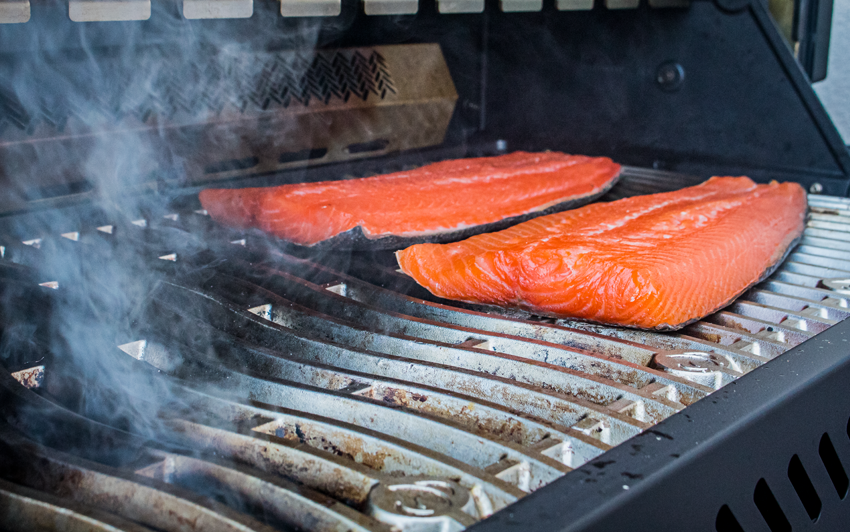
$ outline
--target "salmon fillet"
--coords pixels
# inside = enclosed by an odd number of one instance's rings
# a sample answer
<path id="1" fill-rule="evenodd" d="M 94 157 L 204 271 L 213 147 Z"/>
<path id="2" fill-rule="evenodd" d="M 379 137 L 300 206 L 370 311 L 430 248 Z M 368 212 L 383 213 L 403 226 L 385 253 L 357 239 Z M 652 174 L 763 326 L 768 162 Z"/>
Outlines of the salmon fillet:
<path id="1" fill-rule="evenodd" d="M 805 191 L 796 183 L 758 185 L 746 177 L 715 177 L 702 184 L 673 192 L 628 198 L 537 218 L 499 232 L 479 235 L 460 242 L 442 245 L 418 244 L 395 253 L 402 270 L 435 295 L 459 301 L 520 308 L 540 315 L 562 317 L 644 329 L 674 330 L 720 309 L 772 271 L 803 231 L 807 206 Z"/>
<path id="2" fill-rule="evenodd" d="M 414 170 L 358 179 L 284 185 L 270 188 L 210 189 L 200 192 L 200 203 L 216 221 L 237 228 L 257 228 L 272 235 L 301 245 L 310 246 L 333 239 L 346 243 L 341 235 L 354 232 L 368 240 L 386 239 L 396 249 L 406 242 L 457 239 L 478 232 L 502 228 L 547 210 L 570 208 L 590 201 L 609 189 L 620 173 L 620 166 L 607 158 L 595 158 L 551 152 L 541 153 L 518 152 L 502 156 L 454 160 L 435 163 Z"/>

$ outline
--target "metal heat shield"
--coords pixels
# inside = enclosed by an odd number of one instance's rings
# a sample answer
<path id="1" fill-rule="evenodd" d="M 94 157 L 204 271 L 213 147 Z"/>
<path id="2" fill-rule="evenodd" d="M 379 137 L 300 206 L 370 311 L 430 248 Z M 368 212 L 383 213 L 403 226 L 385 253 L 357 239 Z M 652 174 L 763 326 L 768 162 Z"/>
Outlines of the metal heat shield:
<path id="1" fill-rule="evenodd" d="M 88 58 L 29 71 L 15 78 L 13 86 L 0 88 L 5 126 L 0 142 L 0 188 L 11 191 L 0 200 L 0 213 L 33 206 L 59 196 L 94 194 L 115 177 L 115 185 L 131 190 L 166 185 L 190 185 L 297 167 L 369 157 L 442 144 L 458 97 L 439 45 L 425 43 L 298 52 L 216 53 L 198 60 L 196 55 L 170 59 L 168 49 L 152 49 L 144 58 L 108 57 L 93 63 Z M 85 92 L 92 86 L 109 86 L 110 93 Z M 90 77 L 99 75 L 110 79 L 92 82 Z"/>

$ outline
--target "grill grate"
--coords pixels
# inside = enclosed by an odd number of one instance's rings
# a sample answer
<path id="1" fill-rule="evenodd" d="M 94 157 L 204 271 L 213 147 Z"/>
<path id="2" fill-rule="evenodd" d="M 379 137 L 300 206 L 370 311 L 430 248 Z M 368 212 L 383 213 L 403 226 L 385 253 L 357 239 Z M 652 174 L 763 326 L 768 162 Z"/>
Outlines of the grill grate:
<path id="1" fill-rule="evenodd" d="M 173 529 L 178 520 L 195 516 L 217 529 L 305 528 L 321 530 L 462 529 L 556 479 L 822 331 L 850 314 L 850 199 L 811 196 L 811 215 L 802 241 L 776 273 L 727 308 L 676 333 L 643 332 L 445 303 L 422 291 L 380 255 L 305 257 L 267 244 L 261 237 L 217 228 L 203 211 L 161 213 L 128 223 L 88 223 L 62 234 L 47 233 L 3 241 L 0 281 L 6 306 L 51 308 L 76 299 L 78 278 L 48 277 L 53 254 L 65 264 L 87 264 L 106 255 L 156 271 L 159 282 L 132 314 L 133 327 L 108 350 L 92 344 L 94 360 L 120 375 L 132 375 L 143 384 L 97 395 L 108 405 L 132 405 L 132 414 L 119 415 L 79 399 L 87 387 L 107 389 L 110 381 L 74 377 L 85 370 L 60 357 L 61 348 L 40 343 L 39 321 L 4 313 L 4 348 L 0 444 L 11 458 L 0 459 L 0 495 L 23 508 L 43 499 L 50 515 L 59 515 L 59 507 L 107 524 L 103 511 L 147 528 Z M 631 173 L 616 194 L 651 188 L 661 175 Z M 698 361 L 702 370 L 692 373 L 675 361 L 686 353 Z M 155 502 L 174 511 L 175 518 L 157 514 L 148 509 Z M 40 379 L 14 380 L 37 366 Z M 24 342 L 11 333 L 31 325 Z M 124 486 L 142 486 L 135 496 Z"/>

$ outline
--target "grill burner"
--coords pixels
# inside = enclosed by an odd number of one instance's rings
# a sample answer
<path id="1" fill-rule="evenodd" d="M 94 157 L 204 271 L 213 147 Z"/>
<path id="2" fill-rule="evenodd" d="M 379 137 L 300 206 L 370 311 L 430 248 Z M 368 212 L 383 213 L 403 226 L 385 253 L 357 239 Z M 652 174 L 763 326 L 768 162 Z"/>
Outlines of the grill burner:
<path id="1" fill-rule="evenodd" d="M 847 317 L 850 270 L 850 199 L 812 196 L 810 218 L 803 239 L 776 273 L 723 310 L 674 334 L 634 331 L 440 302 L 396 271 L 389 254 L 307 256 L 296 250 L 271 247 L 259 236 L 220 229 L 202 211 L 159 212 L 128 223 L 94 217 L 73 228 L 3 238 L 0 268 L 3 330 L 0 445 L 0 516 L 2 526 L 14 529 L 33 522 L 94 523 L 101 529 L 171 529 L 235 530 L 277 528 L 328 530 L 460 530 L 564 475 Z M 52 337 L 48 310 L 75 304 L 96 287 L 98 261 L 106 258 L 157 272 L 158 283 L 150 293 L 130 293 L 129 326 L 108 350 L 93 341 L 91 358 L 111 370 L 105 374 L 80 366 Z M 629 168 L 610 198 L 688 185 L 688 178 Z M 58 257 L 73 275 L 38 266 L 55 264 Z M 132 385 L 117 379 L 133 375 Z M 104 324 L 123 319 L 105 316 Z"/>

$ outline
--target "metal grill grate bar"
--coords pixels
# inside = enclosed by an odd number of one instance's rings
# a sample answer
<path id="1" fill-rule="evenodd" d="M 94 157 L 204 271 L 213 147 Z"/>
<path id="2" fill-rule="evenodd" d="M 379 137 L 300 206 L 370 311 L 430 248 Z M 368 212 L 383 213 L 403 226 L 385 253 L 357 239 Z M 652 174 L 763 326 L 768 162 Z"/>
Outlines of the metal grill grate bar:
<path id="1" fill-rule="evenodd" d="M 159 420 L 146 438 L 122 432 L 117 444 L 140 449 L 140 460 L 106 466 L 107 455 L 77 458 L 54 451 L 60 440 L 27 443 L 41 425 L 79 426 L 83 419 L 73 412 L 75 391 L 51 395 L 65 379 L 70 387 L 91 385 L 68 378 L 70 370 L 46 354 L 40 378 L 27 381 L 8 360 L 3 391 L 51 415 L 17 422 L 16 429 L 0 430 L 0 445 L 25 448 L 47 461 L 49 474 L 73 470 L 90 479 L 118 478 L 121 486 L 142 486 L 140 493 L 210 520 L 210 529 L 279 526 L 333 530 L 409 530 L 423 526 L 416 516 L 396 513 L 398 500 L 384 498 L 399 486 L 416 491 L 441 486 L 458 503 L 438 519 L 439 526 L 459 530 L 547 484 L 740 376 L 849 316 L 850 280 L 850 200 L 811 196 L 812 213 L 802 241 L 777 272 L 724 309 L 673 334 L 638 331 L 445 302 L 425 293 L 380 256 L 300 257 L 272 248 L 257 234 L 221 230 L 202 211 L 153 214 L 125 224 L 103 220 L 91 225 L 0 239 L 0 288 L 23 303 L 50 306 L 76 292 L 74 277 L 42 267 L 57 262 L 80 264 L 110 256 L 137 261 L 140 268 L 157 271 L 162 280 L 135 318 L 134 339 L 102 358 L 110 364 L 124 364 L 167 387 L 172 397 L 162 406 L 143 390 L 126 390 L 141 418 Z M 672 375 L 655 364 L 655 356 L 669 350 L 700 352 L 727 362 L 729 367 L 711 377 Z M 657 190 L 663 176 L 631 169 L 636 176 L 613 194 Z M 93 504 L 95 491 L 81 492 L 76 502 L 80 515 L 104 510 L 102 503 Z M 30 480 L 16 483 L 14 490 L 36 489 L 44 499 L 56 488 Z M 172 527 L 164 516 L 134 520 L 159 530 Z M 219 489 L 242 502 L 232 507 L 213 501 Z M 126 504 L 105 509 L 125 518 L 134 509 Z M 70 508 L 68 500 L 48 502 L 46 508 Z M 12 373 L 42 394 L 21 388 Z M 0 484 L 0 497 L 13 492 Z"/>
<path id="2" fill-rule="evenodd" d="M 279 294 L 286 294 L 318 311 L 330 313 L 306 323 L 301 322 L 308 314 L 303 311 L 291 311 L 292 307 L 280 306 L 272 319 L 281 325 L 308 330 L 329 340 L 335 339 L 348 345 L 388 353 L 397 352 L 390 345 L 402 335 L 406 338 L 415 337 L 417 342 L 432 341 L 441 346 L 444 357 L 432 359 L 436 362 L 445 362 L 447 356 L 459 349 L 466 351 L 457 354 L 458 358 L 488 360 L 479 356 L 478 351 L 486 349 L 490 358 L 501 354 L 514 356 L 515 364 L 526 358 L 530 363 L 553 364 L 573 371 L 608 379 L 640 389 L 654 381 L 677 387 L 689 403 L 707 392 L 681 380 L 667 378 L 663 373 L 623 361 L 615 363 L 596 354 L 579 351 L 556 344 L 524 339 L 468 328 L 460 328 L 385 311 L 340 295 L 335 292 L 348 293 L 353 280 L 348 283 L 331 283 L 324 288 L 282 272 L 274 272 L 263 277 L 262 284 Z M 246 273 L 252 271 L 252 266 L 240 262 L 235 268 Z M 344 320 L 361 328 L 342 328 L 338 319 Z M 233 280 L 223 285 L 237 286 L 238 282 Z M 408 353 L 415 349 L 398 347 Z M 655 398 L 644 397 L 650 401 L 659 401 Z M 512 365 L 505 359 L 504 364 Z"/>
<path id="3" fill-rule="evenodd" d="M 356 392 L 363 396 L 369 387 L 380 384 L 380 376 L 402 379 L 410 396 L 439 397 L 433 390 L 424 396 L 413 391 L 416 387 L 413 383 L 436 386 L 463 394 L 467 405 L 476 397 L 492 402 L 502 403 L 532 416 L 567 427 L 575 424 L 588 415 L 604 419 L 611 428 L 613 440 L 619 441 L 637 433 L 646 426 L 640 420 L 608 411 L 604 406 L 629 395 L 628 389 L 625 393 L 615 391 L 613 397 L 593 404 L 592 386 L 605 383 L 583 380 L 578 383 L 589 385 L 587 399 L 556 392 L 555 383 L 542 388 L 522 383 L 533 376 L 534 367 L 512 366 L 510 359 L 495 359 L 498 364 L 506 367 L 506 371 L 531 374 L 522 379 L 507 379 L 491 373 L 476 371 L 475 351 L 470 350 L 458 354 L 454 363 L 448 366 L 440 355 L 443 348 L 424 350 L 425 355 L 432 350 L 439 364 L 427 361 L 417 362 L 403 346 L 398 355 L 360 351 L 328 342 L 320 342 L 296 336 L 293 331 L 247 311 L 242 311 L 244 319 L 220 318 L 208 311 L 204 320 L 224 331 L 239 334 L 250 342 L 270 348 L 279 353 L 286 353 L 300 364 L 319 364 L 358 371 L 358 375 L 336 379 L 335 389 L 349 388 L 354 383 L 363 383 L 362 389 Z M 169 305 L 159 304 L 151 309 L 159 316 L 170 316 L 169 323 L 174 327 L 166 335 L 179 341 L 186 322 L 195 331 L 202 333 L 196 348 L 203 349 L 211 343 L 220 351 L 229 351 L 234 340 L 223 338 L 198 321 L 181 319 L 176 313 L 178 308 L 201 305 L 188 299 L 168 298 L 174 302 Z M 642 417 L 658 416 L 652 406 L 647 407 L 644 398 L 636 397 L 642 406 Z M 292 367 L 296 379 L 298 371 L 307 371 L 300 365 Z M 449 419 L 455 419 L 457 414 L 450 411 L 442 414 Z M 242 360 L 251 354 L 247 352 L 234 358 Z M 412 407 L 424 407 L 416 400 Z M 490 360 L 483 357 L 483 364 L 487 365 Z M 282 360 L 274 360 L 274 364 L 282 364 Z M 567 383 L 573 391 L 578 387 Z M 267 312 L 274 314 L 274 305 Z"/>

